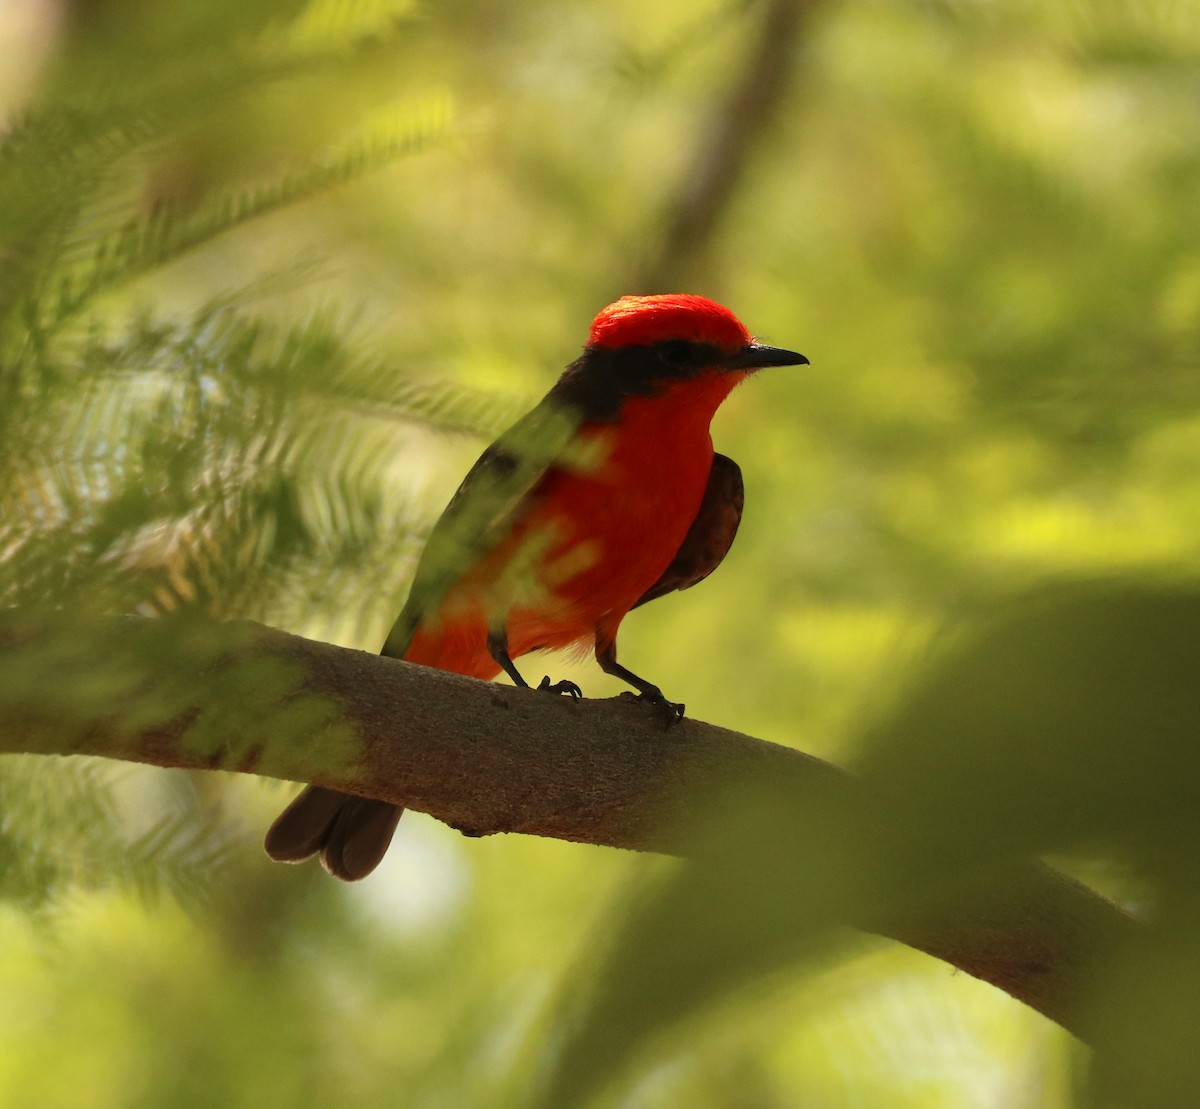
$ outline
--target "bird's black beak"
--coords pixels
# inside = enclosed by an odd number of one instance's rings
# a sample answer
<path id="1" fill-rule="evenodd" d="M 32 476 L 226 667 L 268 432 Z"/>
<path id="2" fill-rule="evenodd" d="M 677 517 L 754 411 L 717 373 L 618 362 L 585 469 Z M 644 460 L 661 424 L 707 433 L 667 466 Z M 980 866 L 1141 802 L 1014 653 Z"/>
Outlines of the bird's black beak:
<path id="1" fill-rule="evenodd" d="M 803 355 L 793 351 L 753 342 L 746 346 L 725 363 L 726 368 L 738 370 L 751 370 L 772 367 L 809 364 L 809 360 Z"/>

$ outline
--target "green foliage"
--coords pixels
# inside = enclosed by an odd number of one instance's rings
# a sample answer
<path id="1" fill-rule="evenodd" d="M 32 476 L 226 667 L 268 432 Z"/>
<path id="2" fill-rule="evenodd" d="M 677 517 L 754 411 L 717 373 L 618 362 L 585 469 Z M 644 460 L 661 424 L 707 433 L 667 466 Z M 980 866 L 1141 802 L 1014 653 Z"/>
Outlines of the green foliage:
<path id="1" fill-rule="evenodd" d="M 1007 868 L 1038 854 L 1104 853 L 1131 863 L 1141 877 L 1143 909 L 1162 931 L 1115 956 L 1120 965 L 1111 980 L 1093 983 L 1083 1023 L 1100 1028 L 1101 1089 L 1120 1104 L 1186 1105 L 1198 1086 L 1193 1054 L 1177 1037 L 1199 988 L 1200 938 L 1195 929 L 1196 745 L 1200 722 L 1195 673 L 1200 653 L 1200 593 L 1193 587 L 1112 582 L 1052 589 L 987 614 L 928 670 L 873 732 L 859 765 L 855 793 L 840 797 L 817 787 L 807 799 L 793 789 L 748 791 L 732 809 L 714 807 L 697 834 L 700 862 L 675 870 L 634 900 L 604 962 L 594 972 L 594 994 L 573 1018 L 540 1105 L 583 1104 L 660 1036 L 766 974 L 798 962 L 820 968 L 821 957 L 846 946 L 845 922 L 872 922 L 879 928 L 915 919 L 934 932 L 1003 883 Z M 1080 950 L 1096 939 L 1081 928 L 1074 940 Z"/>
<path id="2" fill-rule="evenodd" d="M 0 993 L 23 1000 L 0 1015 L 0 1102 L 46 1105 L 114 1105 L 566 1105 L 1064 1106 L 1081 1102 L 1085 1067 L 1053 1030 L 989 988 L 838 931 L 847 918 L 929 912 L 1011 859 L 1050 851 L 1155 917 L 1160 943 L 1124 956 L 1092 1005 L 1104 1054 L 1087 1097 L 1140 1106 L 1193 1104 L 1194 906 L 1195 559 L 1200 531 L 1199 19 L 1187 3 L 930 0 L 819 5 L 792 60 L 795 82 L 688 289 L 723 299 L 763 338 L 806 352 L 813 367 L 762 376 L 732 398 L 714 434 L 747 475 L 746 521 L 727 565 L 702 587 L 638 611 L 622 633 L 622 656 L 701 717 L 855 763 L 877 804 L 849 811 L 816 798 L 799 813 L 762 797 L 705 809 L 707 865 L 681 869 L 571 845 L 508 839 L 470 843 L 412 817 L 381 875 L 350 891 L 262 860 L 255 841 L 282 797 L 218 778 L 119 773 L 91 764 L 6 760 L 0 774 Z M 643 272 L 670 210 L 703 182 L 683 179 L 747 56 L 764 3 L 415 6 L 390 0 L 108 2 L 69 5 L 28 88 L 7 94 L 0 180 L 0 602 L 58 622 L 58 634 L 0 661 L 5 704 L 67 703 L 83 724 L 145 671 L 92 636 L 91 615 L 116 612 L 244 617 L 374 650 L 400 607 L 423 536 L 478 447 L 517 416 L 576 352 L 591 314 Z M 212 675 L 232 712 L 202 721 L 196 742 L 244 753 L 277 735 L 302 757 L 343 758 L 352 744 L 314 707 L 229 730 L 241 694 L 289 675 L 227 670 Z M 158 661 L 180 659 L 158 711 L 167 719 L 202 666 L 164 621 Z M 1102 576 L 1115 587 L 1056 588 L 1028 598 L 1028 587 Z M 590 694 L 615 689 L 584 667 L 570 672 Z"/>
<path id="3" fill-rule="evenodd" d="M 30 909 L 42 909 L 68 891 L 94 891 L 114 887 L 128 889 L 152 905 L 166 892 L 190 906 L 204 899 L 228 849 L 229 833 L 182 782 L 159 817 L 148 827 L 132 830 L 120 812 L 122 776 L 106 770 L 95 760 L 81 760 L 62 765 L 34 759 L 10 759 L 0 780 L 0 845 L 6 898 Z M 124 798 L 136 795 L 127 789 Z"/>
<path id="4" fill-rule="evenodd" d="M 296 605 L 329 586 L 321 563 L 347 573 L 377 557 L 381 527 L 404 543 L 421 525 L 403 503 L 384 508 L 380 474 L 397 450 L 398 426 L 471 430 L 492 415 L 480 396 L 383 373 L 384 361 L 329 310 L 292 325 L 254 314 L 253 302 L 271 291 L 271 279 L 223 287 L 217 296 L 184 311 L 146 301 L 131 284 L 233 228 L 428 148 L 448 135 L 449 117 L 441 100 L 379 111 L 351 137 L 321 142 L 315 152 L 292 154 L 293 168 L 229 182 L 202 181 L 177 196 L 154 196 L 154 177 L 204 129 L 289 81 L 332 82 L 395 47 L 379 20 L 390 6 L 376 4 L 374 19 L 291 3 L 245 12 L 181 5 L 171 32 L 128 12 L 91 16 L 65 50 L 44 95 L 11 124 L 0 148 L 0 258 L 0 576 L 0 603 L 70 612 L 55 641 L 9 655 L 4 668 L 6 697 L 72 699 L 82 721 L 103 712 L 140 673 L 145 660 L 79 660 L 79 648 L 98 648 L 86 621 L 103 612 L 271 614 L 274 591 Z M 188 896 L 220 853 L 213 818 L 164 813 L 147 831 L 131 836 L 101 776 L 12 764 L 6 780 L 13 797 L 45 795 L 53 804 L 5 804 L 15 864 L 3 870 L 2 889 L 25 901 L 79 882 L 92 888 L 112 881 L 145 892 L 156 883 Z M 195 742 L 244 745 L 257 738 L 196 732 Z M 69 805 L 78 823 L 60 820 L 64 800 L 91 792 L 94 803 Z M 223 697 L 236 704 L 237 689 L 227 681 Z M 243 673 L 242 680 L 262 683 L 267 675 Z M 163 719 L 179 708 L 168 696 Z"/>

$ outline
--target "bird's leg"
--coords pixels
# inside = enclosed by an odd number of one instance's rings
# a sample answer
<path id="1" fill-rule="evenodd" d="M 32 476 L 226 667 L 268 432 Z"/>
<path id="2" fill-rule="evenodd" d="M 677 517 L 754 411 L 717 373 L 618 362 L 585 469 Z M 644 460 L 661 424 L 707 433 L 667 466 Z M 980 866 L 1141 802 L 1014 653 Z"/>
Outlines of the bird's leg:
<path id="1" fill-rule="evenodd" d="M 492 658 L 518 687 L 531 688 L 517 669 L 508 651 L 507 635 L 505 629 L 501 628 L 489 632 L 487 640 L 488 651 Z"/>
<path id="2" fill-rule="evenodd" d="M 582 699 L 582 689 L 575 683 L 567 679 L 562 679 L 552 684 L 549 675 L 545 675 L 537 688 L 541 691 L 545 691 L 557 694 L 566 694 L 575 700 Z"/>
<path id="3" fill-rule="evenodd" d="M 490 631 L 487 640 L 488 652 L 494 660 L 518 687 L 531 688 L 516 667 L 509 653 L 506 630 L 502 627 Z M 538 690 L 570 695 L 574 700 L 582 698 L 582 691 L 576 683 L 566 680 L 551 684 L 549 676 L 544 676 Z"/>
<path id="4" fill-rule="evenodd" d="M 635 674 L 617 662 L 615 638 L 603 638 L 598 633 L 595 656 L 598 664 L 604 672 L 625 681 L 639 691 L 636 697 L 651 704 L 662 707 L 666 714 L 666 721 L 668 725 L 676 722 L 683 717 L 685 708 L 684 704 L 671 702 L 665 698 L 660 688 Z"/>

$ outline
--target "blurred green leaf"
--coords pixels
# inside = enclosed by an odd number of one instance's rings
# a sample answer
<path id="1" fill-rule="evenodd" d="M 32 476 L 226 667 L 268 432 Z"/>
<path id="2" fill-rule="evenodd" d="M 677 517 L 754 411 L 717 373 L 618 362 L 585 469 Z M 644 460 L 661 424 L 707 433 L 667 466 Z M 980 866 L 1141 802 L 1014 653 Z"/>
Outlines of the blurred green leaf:
<path id="1" fill-rule="evenodd" d="M 1161 863 L 1197 842 L 1195 739 L 1200 733 L 1200 589 L 1114 581 L 1065 585 L 1012 601 L 953 636 L 938 657 L 875 728 L 859 766 L 861 789 L 768 787 L 739 792 L 706 809 L 702 830 L 696 830 L 698 863 L 678 865 L 667 878 L 633 899 L 604 959 L 585 988 L 540 1105 L 583 1105 L 668 1030 L 726 1000 L 763 974 L 842 948 L 845 925 L 925 919 L 929 928 L 953 928 L 941 915 L 965 913 L 977 895 L 1004 889 L 1005 868 L 1037 854 L 1090 848 L 1135 858 L 1169 903 L 1192 884 L 1194 867 L 1179 873 Z M 1191 1089 L 1192 1052 L 1165 1035 L 1156 1041 L 1155 1067 L 1164 1090 Z M 1191 933 L 1178 973 L 1200 959 L 1200 934 Z M 1136 982 L 1162 959 L 1148 943 Z M 1094 984 L 1097 1021 L 1111 1005 L 1100 982 Z M 1080 933 L 1079 948 L 1098 939 Z M 1181 1018 L 1177 1009 L 1158 1028 Z"/>

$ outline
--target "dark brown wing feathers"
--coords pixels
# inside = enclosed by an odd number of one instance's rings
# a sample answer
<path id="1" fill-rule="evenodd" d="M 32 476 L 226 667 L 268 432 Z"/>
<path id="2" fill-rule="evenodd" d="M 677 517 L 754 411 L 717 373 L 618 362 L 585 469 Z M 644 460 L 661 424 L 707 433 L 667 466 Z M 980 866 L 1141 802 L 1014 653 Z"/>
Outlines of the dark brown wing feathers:
<path id="1" fill-rule="evenodd" d="M 482 453 L 433 529 L 417 569 L 409 597 L 380 653 L 403 659 L 422 618 L 437 605 L 452 581 L 506 533 L 524 498 L 569 439 L 579 420 L 552 401 L 545 401 Z M 318 853 L 326 870 L 348 882 L 367 876 L 383 858 L 403 811 L 401 807 L 311 785 L 298 795 L 267 832 L 266 852 L 277 861 L 298 862 Z"/>
<path id="2" fill-rule="evenodd" d="M 722 561 L 732 545 L 741 520 L 744 500 L 744 488 L 740 469 L 735 462 L 722 454 L 714 454 L 712 468 L 699 510 L 675 557 L 659 579 L 637 602 L 635 607 L 674 591 L 690 588 L 712 573 Z"/>

